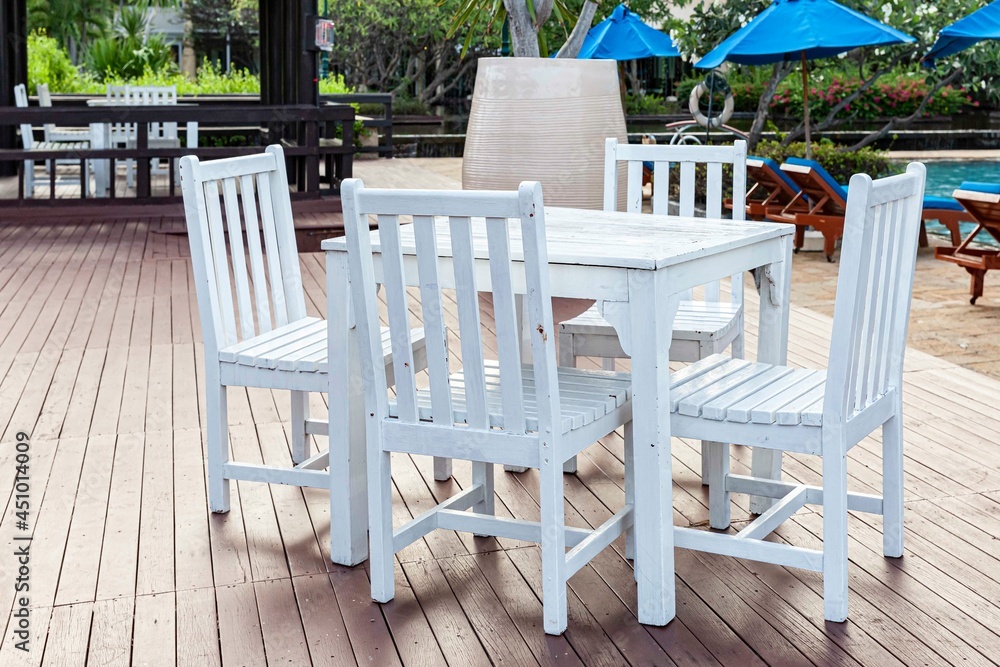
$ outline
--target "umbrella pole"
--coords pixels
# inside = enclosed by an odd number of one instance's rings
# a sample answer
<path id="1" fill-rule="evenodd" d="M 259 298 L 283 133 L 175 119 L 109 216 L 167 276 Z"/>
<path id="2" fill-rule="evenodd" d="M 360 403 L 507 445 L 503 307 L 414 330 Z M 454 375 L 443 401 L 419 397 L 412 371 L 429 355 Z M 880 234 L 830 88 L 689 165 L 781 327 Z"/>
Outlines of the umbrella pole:
<path id="1" fill-rule="evenodd" d="M 808 68 L 805 51 L 802 51 L 801 57 L 802 61 L 803 97 L 804 123 L 806 150 L 806 159 L 812 159 L 810 126 L 809 107 L 809 81 Z"/>

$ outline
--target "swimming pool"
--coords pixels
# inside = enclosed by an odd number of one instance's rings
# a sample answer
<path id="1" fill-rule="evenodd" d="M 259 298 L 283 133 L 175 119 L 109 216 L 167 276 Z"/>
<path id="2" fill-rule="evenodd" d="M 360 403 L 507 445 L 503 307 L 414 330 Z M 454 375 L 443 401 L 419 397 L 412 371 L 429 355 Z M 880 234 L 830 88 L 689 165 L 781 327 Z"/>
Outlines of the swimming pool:
<path id="1" fill-rule="evenodd" d="M 972 181 L 992 183 L 1000 183 L 1000 161 L 930 161 L 925 163 L 927 171 L 926 194 L 950 197 L 955 189 L 959 187 L 963 181 Z M 935 221 L 927 224 L 928 232 L 944 236 L 948 235 L 947 229 Z M 989 238 L 987 234 L 980 234 L 976 240 L 996 246 L 995 240 Z M 960 226 L 963 234 L 970 231 L 974 225 L 970 223 L 962 223 Z"/>

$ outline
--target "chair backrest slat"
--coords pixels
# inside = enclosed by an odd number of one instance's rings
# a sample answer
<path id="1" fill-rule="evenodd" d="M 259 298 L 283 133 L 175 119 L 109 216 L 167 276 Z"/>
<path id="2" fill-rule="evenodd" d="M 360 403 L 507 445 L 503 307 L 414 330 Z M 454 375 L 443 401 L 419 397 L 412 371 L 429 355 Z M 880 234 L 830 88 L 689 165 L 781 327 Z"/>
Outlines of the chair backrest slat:
<path id="1" fill-rule="evenodd" d="M 489 416 L 498 414 L 505 432 L 520 434 L 527 430 L 516 294 L 525 293 L 532 330 L 532 354 L 537 385 L 550 402 L 539 409 L 539 429 L 552 430 L 553 405 L 558 406 L 558 390 L 553 381 L 556 365 L 547 279 L 548 268 L 533 265 L 546 255 L 536 247 L 539 238 L 544 242 L 540 184 L 522 183 L 520 193 L 471 191 L 460 192 L 367 190 L 357 179 L 347 179 L 342 185 L 345 225 L 350 257 L 352 294 L 358 322 L 366 384 L 377 394 L 368 393 L 369 411 L 384 419 L 388 414 L 387 386 L 376 370 L 382 365 L 376 280 L 385 283 L 393 367 L 396 374 L 399 419 L 412 421 L 413 411 L 403 404 L 409 400 L 409 382 L 400 390 L 399 366 L 412 353 L 396 346 L 396 329 L 409 329 L 409 317 L 399 296 L 407 284 L 419 285 L 427 343 L 431 419 L 439 426 L 455 427 L 456 422 L 465 422 L 464 429 L 488 430 L 497 425 Z M 464 386 L 457 390 L 454 404 L 449 378 L 447 342 L 441 288 L 455 289 Z M 482 306 L 479 289 L 492 292 L 497 362 L 486 360 L 480 310 Z M 415 267 L 399 253 L 409 243 L 401 240 L 400 215 L 413 217 L 412 238 L 416 256 L 416 275 L 403 275 Z M 374 261 L 367 215 L 376 215 L 379 225 L 380 259 Z M 513 260 L 519 245 L 523 248 L 525 283 L 514 267 L 523 265 Z M 477 269 L 476 252 L 488 256 L 489 274 Z M 499 368 L 499 377 L 486 368 Z M 422 403 L 418 415 L 426 419 Z M 525 239 L 518 244 L 519 230 Z"/>
<path id="2" fill-rule="evenodd" d="M 257 308 L 257 321 L 260 332 L 264 333 L 271 330 L 271 322 L 266 273 L 264 268 L 263 255 L 260 236 L 261 230 L 258 223 L 256 193 L 253 174 L 244 174 L 239 176 L 241 197 L 250 261 L 249 265 L 254 293 L 254 302 Z"/>
<path id="3" fill-rule="evenodd" d="M 653 188 L 652 199 L 652 210 L 655 215 L 669 215 L 670 163 L 662 161 L 654 161 L 653 178 L 654 183 L 660 184 L 660 187 Z"/>
<path id="4" fill-rule="evenodd" d="M 234 311 L 226 239 L 220 202 L 219 182 L 214 180 L 204 183 L 205 196 L 207 201 L 208 221 L 213 260 L 213 268 L 216 273 L 216 280 L 219 288 L 221 312 L 221 323 L 223 335 L 221 342 L 223 346 L 232 345 L 240 339 L 236 329 L 236 319 Z"/>
<path id="5" fill-rule="evenodd" d="M 525 425 L 524 404 L 517 306 L 515 302 L 511 268 L 508 219 L 489 217 L 486 221 L 489 253 L 495 327 L 501 385 L 503 423 L 506 430 L 513 433 L 523 433 Z"/>
<path id="6" fill-rule="evenodd" d="M 460 345 L 461 346 L 467 419 L 470 427 L 484 429 L 489 427 L 485 374 L 485 363 L 482 346 L 479 294 L 476 285 L 472 229 L 470 217 L 449 216 L 452 257 L 454 265 L 455 291 L 458 310 Z"/>
<path id="7" fill-rule="evenodd" d="M 288 189 L 281 146 L 269 146 L 263 154 L 219 160 L 203 163 L 191 155 L 181 159 L 181 181 L 200 312 L 205 334 L 206 354 L 215 354 L 222 348 L 306 317 L 292 218 L 288 200 L 274 190 Z M 270 226 L 257 224 L 261 219 L 271 221 Z M 266 238 L 262 248 L 260 237 L 262 232 Z M 295 261 L 283 261 L 289 256 Z"/>
<path id="8" fill-rule="evenodd" d="M 406 288 L 402 252 L 399 235 L 399 220 L 397 215 L 379 215 L 378 226 L 382 248 L 384 283 L 391 341 L 395 387 L 400 419 L 409 422 L 417 422 L 418 412 L 412 344 L 409 321 L 409 307 Z"/>
<path id="9" fill-rule="evenodd" d="M 724 165 L 732 170 L 733 219 L 745 220 L 747 142 L 738 139 L 732 146 L 705 146 L 638 144 L 619 144 L 618 139 L 610 138 L 606 140 L 605 171 L 605 210 L 616 210 L 614 192 L 617 185 L 617 164 L 623 161 L 627 163 L 629 190 L 627 211 L 641 212 L 641 194 L 633 201 L 633 174 L 639 173 L 640 193 L 642 162 L 653 163 L 653 183 L 652 210 L 655 215 L 672 215 L 669 203 L 672 165 L 679 165 L 679 198 L 676 211 L 680 216 L 695 217 L 702 206 L 707 217 L 720 218 L 723 213 L 724 181 Z M 732 276 L 730 288 L 730 298 L 733 303 L 743 304 L 743 276 Z M 721 291 L 718 281 L 705 286 L 707 301 L 719 301 Z M 697 202 L 699 168 L 702 164 L 705 172 L 705 199 L 703 203 Z"/>
<path id="10" fill-rule="evenodd" d="M 695 195 L 696 175 L 695 162 L 683 161 L 680 167 L 680 205 L 679 214 L 683 217 L 691 217 L 695 215 Z"/>
<path id="11" fill-rule="evenodd" d="M 244 339 L 253 337 L 256 333 L 254 321 L 254 310 L 251 305 L 250 284 L 243 241 L 243 227 L 241 221 L 240 205 L 235 178 L 226 178 L 221 180 L 228 232 L 232 253 L 232 270 L 236 291 L 237 303 L 241 334 Z"/>
<path id="12" fill-rule="evenodd" d="M 432 405 L 432 418 L 435 423 L 451 425 L 454 421 L 451 394 L 447 341 L 447 331 L 444 316 L 438 265 L 438 245 L 434 217 L 425 215 L 415 215 L 413 219 L 415 243 L 417 254 L 421 301 L 421 311 L 425 336 L 425 344 Z"/>
<path id="13" fill-rule="evenodd" d="M 824 418 L 843 424 L 892 388 L 900 389 L 924 189 L 925 167 L 913 162 L 904 174 L 874 181 L 864 174 L 855 175 L 850 183 L 834 319 Z"/>
<path id="14" fill-rule="evenodd" d="M 258 178 L 258 194 L 261 206 L 261 221 L 264 239 L 266 260 L 270 277 L 271 294 L 276 326 L 283 326 L 289 323 L 288 310 L 284 290 L 279 279 L 275 281 L 275 277 L 283 275 L 281 255 L 278 249 L 278 238 L 276 230 L 277 224 L 273 209 L 274 203 L 271 196 L 269 178 Z"/>

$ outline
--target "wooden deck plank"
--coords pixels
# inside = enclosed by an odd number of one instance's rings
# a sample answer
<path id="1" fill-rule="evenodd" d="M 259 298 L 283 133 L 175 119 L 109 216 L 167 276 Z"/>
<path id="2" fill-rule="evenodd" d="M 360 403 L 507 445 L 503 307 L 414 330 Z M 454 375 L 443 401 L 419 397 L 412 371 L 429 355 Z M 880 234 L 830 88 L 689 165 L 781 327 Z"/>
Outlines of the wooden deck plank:
<path id="1" fill-rule="evenodd" d="M 56 605 L 91 602 L 96 599 L 98 573 L 100 564 L 111 483 L 111 474 L 115 448 L 115 436 L 96 436 L 89 439 L 73 510 L 72 520 L 64 552 L 64 567 L 73 573 L 60 578 L 55 600 Z"/>
<path id="2" fill-rule="evenodd" d="M 176 637 L 175 592 L 168 592 L 154 595 L 141 595 L 135 598 L 135 606 L 132 665 L 176 665 L 177 642 Z"/>
<path id="3" fill-rule="evenodd" d="M 87 664 L 104 665 L 111 667 L 128 667 L 132 662 L 132 645 L 133 621 L 135 614 L 135 599 L 131 597 L 124 597 L 98 601 L 94 603 L 90 643 L 87 656 Z"/>
<path id="4" fill-rule="evenodd" d="M 49 629 L 49 637 L 45 644 L 45 652 L 41 663 L 46 667 L 74 667 L 87 661 L 88 643 L 92 618 L 92 602 L 53 608 Z"/>
<path id="5" fill-rule="evenodd" d="M 203 588 L 192 590 L 181 590 L 176 593 L 176 627 L 177 667 L 221 667 L 222 662 L 221 658 L 219 638 L 219 627 L 216 606 L 216 596 L 213 588 Z"/>

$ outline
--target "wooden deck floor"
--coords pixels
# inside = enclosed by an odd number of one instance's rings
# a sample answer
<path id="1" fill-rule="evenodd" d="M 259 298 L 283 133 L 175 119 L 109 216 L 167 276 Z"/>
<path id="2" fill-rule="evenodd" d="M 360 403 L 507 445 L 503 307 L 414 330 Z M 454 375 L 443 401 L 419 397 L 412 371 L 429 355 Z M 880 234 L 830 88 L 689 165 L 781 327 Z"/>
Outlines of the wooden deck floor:
<path id="1" fill-rule="evenodd" d="M 664 629 L 637 624 L 635 586 L 621 544 L 606 550 L 571 580 L 568 632 L 558 639 L 541 633 L 539 551 L 532 545 L 438 532 L 398 555 L 396 601 L 381 607 L 370 602 L 366 569 L 332 566 L 327 559 L 328 507 L 322 491 L 244 483 L 233 484 L 232 511 L 224 517 L 207 512 L 204 477 L 202 344 L 184 236 L 150 232 L 158 223 L 97 220 L 0 228 L 0 472 L 2 495 L 0 574 L 4 627 L 0 665 L 440 665 L 521 664 L 654 665 L 1000 665 L 1000 382 L 915 350 L 908 351 L 905 382 L 907 550 L 902 560 L 883 560 L 878 518 L 851 516 L 851 619 L 844 625 L 823 623 L 820 575 L 685 551 L 677 552 L 678 617 Z M 566 483 L 568 523 L 596 527 L 623 503 L 622 440 L 617 435 L 589 448 Z M 11 489 L 16 432 L 31 433 L 31 652 L 16 651 L 12 637 L 13 580 L 17 570 L 11 539 L 17 533 Z M 233 451 L 241 459 L 288 462 L 287 397 L 265 391 L 239 391 L 230 395 Z M 456 464 L 457 482 L 435 483 L 426 458 L 398 457 L 394 464 L 397 519 L 418 513 L 469 481 L 469 465 Z M 699 452 L 694 442 L 675 442 L 674 508 L 677 525 L 704 525 L 708 496 L 698 482 Z M 823 314 L 795 306 L 791 316 L 790 363 L 824 365 L 831 321 Z M 498 512 L 528 519 L 537 515 L 536 475 L 497 475 Z M 851 451 L 851 484 L 859 491 L 876 492 L 880 483 L 879 442 L 871 438 Z M 802 511 L 773 538 L 815 547 L 822 529 L 819 511 Z M 320 314 L 325 301 L 322 256 L 301 255 L 310 312 Z M 783 470 L 789 480 L 817 481 L 818 460 L 790 456 Z M 746 498 L 734 496 L 735 526 L 747 520 Z M 733 469 L 745 473 L 750 452 L 736 447 Z M 754 348 L 755 326 L 748 324 L 749 350 Z"/>

